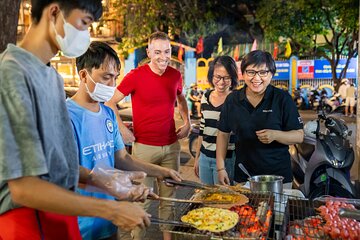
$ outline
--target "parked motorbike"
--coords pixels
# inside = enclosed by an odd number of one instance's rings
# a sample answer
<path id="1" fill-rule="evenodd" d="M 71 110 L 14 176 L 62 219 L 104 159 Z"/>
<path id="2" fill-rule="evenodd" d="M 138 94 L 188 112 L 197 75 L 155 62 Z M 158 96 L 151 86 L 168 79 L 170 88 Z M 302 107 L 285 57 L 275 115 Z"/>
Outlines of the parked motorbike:
<path id="1" fill-rule="evenodd" d="M 197 140 L 199 136 L 200 130 L 200 123 L 193 123 L 191 126 L 191 131 L 188 137 L 189 141 L 189 152 L 191 153 L 192 157 L 195 157 L 196 155 Z"/>
<path id="2" fill-rule="evenodd" d="M 309 104 L 308 97 L 306 93 L 307 92 L 301 91 L 303 90 L 299 88 L 295 90 L 294 95 L 294 101 L 298 109 L 305 110 L 305 109 L 309 109 Z"/>
<path id="3" fill-rule="evenodd" d="M 348 139 L 351 133 L 343 120 L 326 116 L 325 112 L 321 111 L 318 116 L 318 119 L 307 122 L 304 127 L 305 137 L 303 143 L 290 146 L 289 151 L 291 156 L 292 170 L 294 177 L 293 185 L 304 193 L 305 196 L 311 199 L 324 195 L 352 198 L 356 196 L 355 189 L 350 180 L 350 170 L 354 160 L 354 151 Z"/>
<path id="4" fill-rule="evenodd" d="M 316 111 L 318 110 L 320 104 L 321 98 L 320 94 L 316 89 L 309 91 L 309 97 L 308 95 L 309 101 L 310 109 L 312 109 Z"/>

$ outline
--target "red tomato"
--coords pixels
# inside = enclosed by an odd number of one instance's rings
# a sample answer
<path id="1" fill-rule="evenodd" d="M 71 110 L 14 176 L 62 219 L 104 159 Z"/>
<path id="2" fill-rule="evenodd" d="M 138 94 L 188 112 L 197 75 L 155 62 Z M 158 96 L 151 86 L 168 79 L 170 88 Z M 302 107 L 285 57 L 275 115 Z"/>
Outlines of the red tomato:
<path id="1" fill-rule="evenodd" d="M 342 229 L 340 234 L 342 239 L 347 239 L 349 236 L 349 234 L 347 230 L 346 229 Z"/>
<path id="2" fill-rule="evenodd" d="M 357 233 L 358 232 L 356 232 L 352 230 L 347 231 L 349 232 L 349 238 L 352 240 L 358 240 L 359 238 L 357 237 L 359 237 Z"/>
<path id="3" fill-rule="evenodd" d="M 339 237 L 340 233 L 340 230 L 337 228 L 333 227 L 330 233 L 330 236 L 334 239 L 338 237 Z"/>

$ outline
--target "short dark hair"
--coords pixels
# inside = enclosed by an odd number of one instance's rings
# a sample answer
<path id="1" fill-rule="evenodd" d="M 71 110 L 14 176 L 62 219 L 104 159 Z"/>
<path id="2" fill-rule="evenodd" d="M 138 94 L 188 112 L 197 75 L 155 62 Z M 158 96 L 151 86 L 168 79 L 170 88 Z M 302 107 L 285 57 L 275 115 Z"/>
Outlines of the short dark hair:
<path id="1" fill-rule="evenodd" d="M 76 65 L 78 73 L 81 69 L 85 69 L 91 72 L 92 68 L 99 69 L 103 63 L 104 64 L 107 61 L 114 61 L 119 70 L 120 70 L 120 61 L 118 56 L 114 49 L 112 48 L 107 44 L 103 42 L 96 41 L 92 41 L 88 49 L 84 54 L 79 57 L 76 58 Z"/>
<path id="2" fill-rule="evenodd" d="M 103 9 L 102 6 L 101 0 L 31 0 L 31 14 L 33 22 L 36 24 L 40 21 L 44 8 L 45 8 L 52 3 L 58 3 L 60 7 L 64 12 L 65 16 L 70 13 L 71 10 L 76 9 L 84 10 L 92 15 L 95 21 L 96 21 L 101 17 Z"/>
<path id="3" fill-rule="evenodd" d="M 243 75 L 246 69 L 249 65 L 259 66 L 265 64 L 273 76 L 274 75 L 276 71 L 276 67 L 274 59 L 273 59 L 271 54 L 268 52 L 260 50 L 254 50 L 256 51 L 252 51 L 246 55 L 245 56 L 242 60 L 241 65 L 241 71 Z"/>
<path id="4" fill-rule="evenodd" d="M 153 40 L 161 39 L 162 40 L 166 40 L 170 41 L 170 40 L 169 36 L 166 33 L 159 31 L 152 33 L 149 38 L 148 41 L 149 46 Z"/>
<path id="5" fill-rule="evenodd" d="M 223 66 L 224 67 L 231 78 L 231 85 L 230 89 L 234 89 L 238 84 L 238 72 L 237 68 L 236 63 L 232 57 L 228 56 L 218 56 L 211 62 L 210 63 L 207 78 L 208 76 L 208 81 L 211 86 L 214 87 L 213 80 L 215 67 L 219 66 Z"/>

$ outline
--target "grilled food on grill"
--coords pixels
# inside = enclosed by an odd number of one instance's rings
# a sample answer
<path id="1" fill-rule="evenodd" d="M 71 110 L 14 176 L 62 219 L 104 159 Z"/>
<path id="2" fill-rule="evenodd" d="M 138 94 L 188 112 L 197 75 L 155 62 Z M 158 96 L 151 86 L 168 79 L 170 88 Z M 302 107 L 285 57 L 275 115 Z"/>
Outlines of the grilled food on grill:
<path id="1" fill-rule="evenodd" d="M 220 202 L 229 203 L 239 203 L 239 202 L 243 203 L 243 204 L 248 202 L 249 200 L 245 195 L 241 194 L 234 194 L 222 193 L 218 193 L 214 192 L 216 193 L 209 193 L 204 196 L 203 201 L 205 202 L 209 201 L 210 202 L 217 202 L 222 203 Z"/>
<path id="2" fill-rule="evenodd" d="M 190 224 L 199 230 L 204 230 L 212 232 L 221 232 L 226 231 L 232 228 L 237 224 L 238 220 L 238 214 L 234 212 L 225 209 L 206 207 L 202 208 L 198 208 L 190 211 L 185 215 L 181 217 L 181 221 Z"/>

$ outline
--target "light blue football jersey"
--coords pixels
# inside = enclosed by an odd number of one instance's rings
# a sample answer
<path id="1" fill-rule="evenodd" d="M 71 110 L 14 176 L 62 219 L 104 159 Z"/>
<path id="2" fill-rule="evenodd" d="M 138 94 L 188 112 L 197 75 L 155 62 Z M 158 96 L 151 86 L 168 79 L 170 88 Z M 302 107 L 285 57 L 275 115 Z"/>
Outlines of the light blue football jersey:
<path id="1" fill-rule="evenodd" d="M 67 105 L 79 151 L 79 162 L 81 166 L 92 170 L 96 164 L 106 165 L 114 168 L 114 156 L 115 152 L 124 148 L 124 144 L 118 129 L 116 117 L 112 109 L 100 103 L 100 111 L 96 113 L 83 108 L 71 99 L 67 99 Z M 78 220 L 80 229 L 83 239 L 88 240 L 92 240 L 109 237 L 116 232 L 116 226 L 109 221 L 100 218 L 88 217 L 79 217 Z M 114 200 L 114 197 L 100 193 L 91 193 L 81 189 L 76 190 L 82 195 L 106 199 Z"/>

